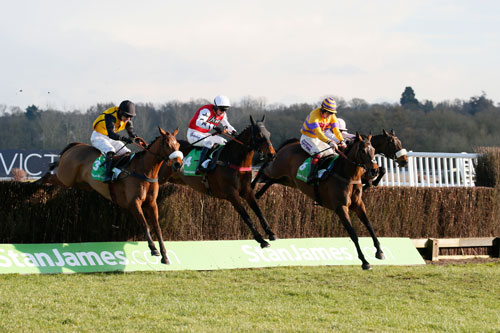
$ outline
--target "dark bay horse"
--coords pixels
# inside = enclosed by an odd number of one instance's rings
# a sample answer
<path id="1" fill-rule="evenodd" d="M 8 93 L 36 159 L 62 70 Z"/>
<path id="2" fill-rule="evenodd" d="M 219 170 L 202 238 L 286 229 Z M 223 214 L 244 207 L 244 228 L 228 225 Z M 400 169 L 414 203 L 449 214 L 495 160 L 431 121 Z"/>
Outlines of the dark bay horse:
<path id="1" fill-rule="evenodd" d="M 179 144 L 176 139 L 177 129 L 172 133 L 167 132 L 159 127 L 160 135 L 148 147 L 135 155 L 116 181 L 109 184 L 93 179 L 91 173 L 93 163 L 102 153 L 94 147 L 81 143 L 71 143 L 60 153 L 60 159 L 57 164 L 57 182 L 66 187 L 73 187 L 88 190 L 95 190 L 107 199 L 113 201 L 122 207 L 128 209 L 139 223 L 143 226 L 152 255 L 162 256 L 161 263 L 169 264 L 158 220 L 158 209 L 156 200 L 158 195 L 159 185 L 157 179 L 161 165 L 167 164 L 174 170 L 180 169 L 182 165 L 182 154 L 179 150 Z M 160 246 L 160 253 L 156 248 L 151 237 L 147 220 L 153 223 L 154 230 Z"/>
<path id="2" fill-rule="evenodd" d="M 401 142 L 392 129 L 390 133 L 383 129 L 383 133 L 372 137 L 371 142 L 372 145 L 375 149 L 376 154 L 379 154 L 393 160 L 397 163 L 399 167 L 406 167 L 408 164 L 407 151 L 403 147 Z M 368 177 L 363 177 L 363 183 L 365 184 L 365 188 L 369 187 L 370 185 L 377 186 L 381 180 L 385 175 L 386 171 L 385 167 L 379 165 L 379 172 L 377 177 L 373 180 Z"/>
<path id="3" fill-rule="evenodd" d="M 314 186 L 296 178 L 297 170 L 309 156 L 301 147 L 298 141 L 293 140 L 281 146 L 278 150 L 275 159 L 260 170 L 265 177 L 278 180 L 280 184 L 297 188 L 315 201 L 320 196 L 321 205 L 334 211 L 339 217 L 355 246 L 363 269 L 371 269 L 370 265 L 365 258 L 360 248 L 357 235 L 351 223 L 348 210 L 354 211 L 369 231 L 376 249 L 376 258 L 381 259 L 385 258 L 383 251 L 366 214 L 365 206 L 362 200 L 362 187 L 361 178 L 366 171 L 375 174 L 378 167 L 375 161 L 375 151 L 370 142 L 371 136 L 364 138 L 356 132 L 356 137 L 346 150 L 345 157 L 340 157 L 335 161 L 333 172 L 324 179 L 320 180 L 316 191 Z"/>
<path id="4" fill-rule="evenodd" d="M 195 190 L 213 197 L 229 201 L 250 229 L 254 238 L 262 248 L 269 247 L 268 243 L 257 230 L 242 202 L 243 198 L 257 216 L 263 228 L 270 240 L 276 240 L 275 235 L 270 228 L 257 203 L 251 186 L 252 174 L 252 160 L 255 152 L 263 153 L 268 161 L 274 158 L 275 152 L 270 140 L 270 134 L 264 125 L 265 116 L 259 121 L 255 122 L 250 115 L 251 124 L 235 137 L 230 139 L 223 147 L 214 171 L 202 176 L 187 176 L 180 172 L 174 172 L 169 166 L 165 165 L 160 169 L 159 178 L 160 185 L 170 180 L 170 182 L 189 186 Z M 186 157 L 193 147 L 188 142 L 180 140 L 181 150 Z"/>

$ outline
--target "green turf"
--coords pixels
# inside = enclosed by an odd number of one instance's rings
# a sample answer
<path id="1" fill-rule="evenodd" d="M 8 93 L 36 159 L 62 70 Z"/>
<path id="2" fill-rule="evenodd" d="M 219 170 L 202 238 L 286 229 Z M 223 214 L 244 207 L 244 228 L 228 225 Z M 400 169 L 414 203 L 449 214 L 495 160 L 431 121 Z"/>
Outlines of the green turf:
<path id="1" fill-rule="evenodd" d="M 0 275 L 0 332 L 9 331 L 190 331 L 200 332 L 219 331 L 223 332 L 232 331 L 328 332 L 335 331 L 500 331 L 500 262 L 486 264 L 401 267 L 376 266 L 372 271 L 363 271 L 357 266 L 305 267 L 194 272 L 165 272 L 52 275 Z"/>

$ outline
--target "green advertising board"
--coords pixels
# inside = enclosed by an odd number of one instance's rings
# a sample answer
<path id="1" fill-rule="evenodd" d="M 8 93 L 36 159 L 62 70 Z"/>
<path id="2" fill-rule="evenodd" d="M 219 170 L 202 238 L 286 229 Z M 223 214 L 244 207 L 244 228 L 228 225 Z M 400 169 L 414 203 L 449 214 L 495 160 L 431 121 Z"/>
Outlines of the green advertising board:
<path id="1" fill-rule="evenodd" d="M 271 247 L 262 250 L 254 240 L 216 241 L 197 241 L 165 242 L 171 265 L 160 264 L 161 257 L 151 256 L 146 242 L 113 242 L 57 244 L 0 244 L 0 274 L 11 273 L 29 274 L 46 273 L 70 273 L 120 271 L 128 272 L 135 271 L 202 270 L 290 266 L 349 265 L 360 265 L 353 242 L 348 238 L 310 238 L 306 239 L 283 239 L 271 242 Z M 379 238 L 386 257 L 385 261 L 374 258 L 375 250 L 371 238 L 360 238 L 360 244 L 367 260 L 373 265 L 420 265 L 425 263 L 409 238 Z"/>

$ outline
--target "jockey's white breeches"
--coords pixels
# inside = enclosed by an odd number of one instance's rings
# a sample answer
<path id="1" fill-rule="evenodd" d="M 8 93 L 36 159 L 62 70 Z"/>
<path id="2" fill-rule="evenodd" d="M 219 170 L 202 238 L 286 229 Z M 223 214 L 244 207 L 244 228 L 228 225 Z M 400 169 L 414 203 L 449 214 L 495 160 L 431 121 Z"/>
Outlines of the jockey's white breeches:
<path id="1" fill-rule="evenodd" d="M 105 155 L 110 151 L 114 152 L 118 157 L 128 152 L 131 152 L 122 141 L 112 139 L 107 136 L 100 133 L 94 130 L 90 138 L 92 146 L 98 149 Z"/>
<path id="2" fill-rule="evenodd" d="M 192 143 L 197 141 L 205 137 L 206 138 L 194 144 L 194 146 L 202 147 L 206 147 L 210 149 L 214 146 L 214 144 L 224 145 L 227 141 L 227 140 L 219 136 L 215 135 L 212 136 L 211 133 L 205 133 L 188 128 L 187 133 L 187 139 L 189 143 Z"/>
<path id="3" fill-rule="evenodd" d="M 300 139 L 300 144 L 303 149 L 312 156 L 318 154 L 322 157 L 333 155 L 337 155 L 331 147 L 326 143 L 322 141 L 317 138 L 312 138 L 306 135 L 302 135 Z"/>

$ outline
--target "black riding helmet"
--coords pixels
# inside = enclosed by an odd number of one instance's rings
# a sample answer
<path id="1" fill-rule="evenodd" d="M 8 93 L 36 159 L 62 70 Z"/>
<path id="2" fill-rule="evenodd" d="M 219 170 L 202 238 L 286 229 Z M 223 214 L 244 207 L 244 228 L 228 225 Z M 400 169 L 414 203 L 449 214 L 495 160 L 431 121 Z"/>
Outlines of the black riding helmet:
<path id="1" fill-rule="evenodd" d="M 128 100 L 125 100 L 120 103 L 118 110 L 118 116 L 120 117 L 123 115 L 133 117 L 136 115 L 134 103 Z"/>

